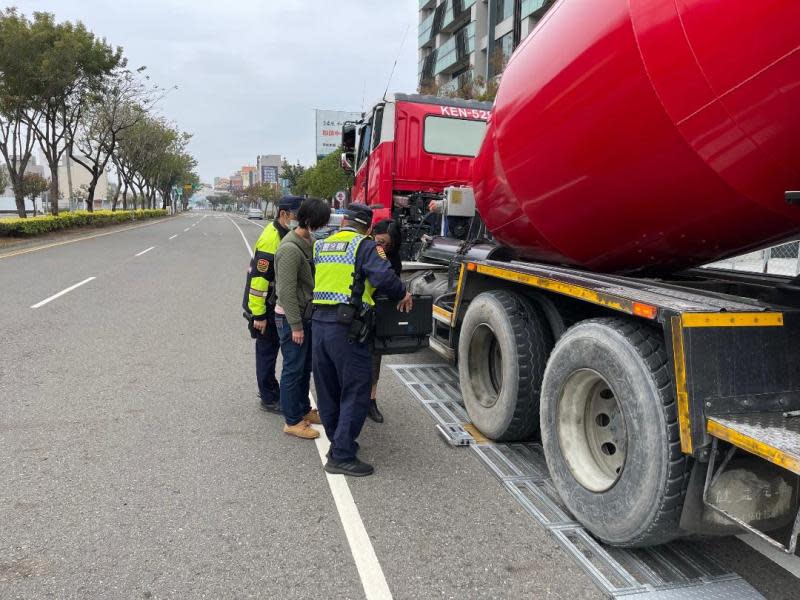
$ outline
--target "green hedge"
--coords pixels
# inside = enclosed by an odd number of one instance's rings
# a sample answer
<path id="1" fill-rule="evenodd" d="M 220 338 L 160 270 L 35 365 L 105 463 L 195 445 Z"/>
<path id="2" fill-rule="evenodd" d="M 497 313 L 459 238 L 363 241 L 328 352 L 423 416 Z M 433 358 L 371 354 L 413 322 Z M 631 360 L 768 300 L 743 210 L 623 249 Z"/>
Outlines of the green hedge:
<path id="1" fill-rule="evenodd" d="M 111 224 L 126 223 L 135 220 L 167 216 L 168 211 L 159 209 L 148 209 L 132 211 L 117 211 L 101 210 L 92 212 L 84 211 L 63 212 L 57 216 L 49 215 L 26 218 L 16 218 L 0 220 L 0 236 L 28 237 L 58 230 L 89 226 L 100 227 Z"/>

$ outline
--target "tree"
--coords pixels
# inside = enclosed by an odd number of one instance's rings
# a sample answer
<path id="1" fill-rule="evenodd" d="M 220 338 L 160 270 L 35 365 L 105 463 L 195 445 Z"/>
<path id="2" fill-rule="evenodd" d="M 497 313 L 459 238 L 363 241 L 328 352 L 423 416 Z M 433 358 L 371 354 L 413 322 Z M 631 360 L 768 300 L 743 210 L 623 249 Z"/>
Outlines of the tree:
<path id="1" fill-rule="evenodd" d="M 298 195 L 302 194 L 296 189 L 300 179 L 307 169 L 298 162 L 297 164 L 293 165 L 284 160 L 281 167 L 281 177 L 289 182 L 289 188 L 292 193 Z"/>
<path id="2" fill-rule="evenodd" d="M 33 207 L 34 215 L 36 217 L 36 205 L 35 201 L 42 193 L 48 189 L 49 185 L 48 180 L 35 173 L 27 173 L 23 175 L 22 186 L 22 190 L 24 197 L 30 199 Z"/>
<path id="3" fill-rule="evenodd" d="M 13 189 L 18 215 L 22 218 L 26 217 L 23 181 L 36 139 L 33 129 L 42 117 L 41 111 L 33 100 L 42 88 L 35 65 L 39 44 L 32 38 L 30 22 L 11 8 L 0 12 L 0 83 L 0 151 L 5 161 L 9 180 Z"/>
<path id="4" fill-rule="evenodd" d="M 92 211 L 96 186 L 116 148 L 122 134 L 144 119 L 149 107 L 153 101 L 148 89 L 137 79 L 137 73 L 122 69 L 109 75 L 98 90 L 87 96 L 87 105 L 82 120 L 78 123 L 69 124 L 69 147 L 70 157 L 89 171 L 90 175 L 89 192 L 87 199 L 87 210 Z"/>
<path id="5" fill-rule="evenodd" d="M 267 202 L 281 198 L 281 192 L 277 184 L 267 183 L 261 183 L 249 187 L 245 192 L 245 194 L 251 203 L 262 202 Z"/>
<path id="6" fill-rule="evenodd" d="M 300 194 L 305 194 L 322 198 L 331 198 L 337 191 L 349 188 L 351 184 L 351 177 L 341 168 L 340 159 L 341 149 L 337 150 L 318 161 L 316 165 L 306 170 L 299 179 L 294 192 Z"/>
<path id="7" fill-rule="evenodd" d="M 98 40 L 80 21 L 75 24 L 70 22 L 56 23 L 53 14 L 35 11 L 30 27 L 32 38 L 37 41 L 34 67 L 39 79 L 40 86 L 34 99 L 41 112 L 42 118 L 29 124 L 33 129 L 51 172 L 50 198 L 57 199 L 59 195 L 58 166 L 62 156 L 68 148 L 70 135 L 79 121 L 89 96 L 98 92 L 104 81 L 113 71 L 125 65 L 121 47 L 113 48 L 103 40 Z M 58 201 L 54 200 L 51 205 L 53 214 L 58 214 Z"/>
<path id="8" fill-rule="evenodd" d="M 9 186 L 10 182 L 8 175 L 8 172 L 5 166 L 0 166 L 0 194 L 4 192 L 5 189 Z"/>

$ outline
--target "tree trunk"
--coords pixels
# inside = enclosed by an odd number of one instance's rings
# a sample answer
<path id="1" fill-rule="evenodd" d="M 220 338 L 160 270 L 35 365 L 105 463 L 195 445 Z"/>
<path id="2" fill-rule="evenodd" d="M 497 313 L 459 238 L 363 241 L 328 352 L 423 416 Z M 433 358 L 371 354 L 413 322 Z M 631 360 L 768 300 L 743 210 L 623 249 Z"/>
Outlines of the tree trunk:
<path id="1" fill-rule="evenodd" d="M 19 193 L 15 190 L 14 195 L 15 193 L 15 201 L 17 209 L 18 215 L 21 218 L 27 218 L 25 206 L 25 200 L 23 195 Z"/>
<path id="2" fill-rule="evenodd" d="M 117 185 L 112 201 L 112 212 L 116 211 L 118 202 L 120 196 L 122 185 L 122 178 L 119 172 L 117 172 Z"/>
<path id="3" fill-rule="evenodd" d="M 51 176 L 49 191 L 51 214 L 55 216 L 59 215 L 59 189 L 58 166 L 57 161 L 55 165 L 49 164 Z"/>
<path id="4" fill-rule="evenodd" d="M 93 212 L 94 197 L 97 180 L 93 178 L 89 185 L 88 189 L 86 202 L 87 204 L 87 212 Z"/>
<path id="5" fill-rule="evenodd" d="M 124 188 L 122 193 L 123 209 L 125 211 L 127 211 L 127 203 L 128 185 L 127 181 L 123 181 Z"/>

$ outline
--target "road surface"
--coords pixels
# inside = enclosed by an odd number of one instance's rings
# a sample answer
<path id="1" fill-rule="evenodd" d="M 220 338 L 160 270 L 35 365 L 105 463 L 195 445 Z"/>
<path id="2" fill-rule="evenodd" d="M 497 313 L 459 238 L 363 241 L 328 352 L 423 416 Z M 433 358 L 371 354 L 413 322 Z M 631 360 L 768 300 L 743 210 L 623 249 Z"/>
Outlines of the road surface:
<path id="1" fill-rule="evenodd" d="M 373 477 L 354 480 L 324 474 L 318 444 L 283 435 L 281 418 L 257 410 L 252 348 L 240 307 L 249 250 L 264 224 L 226 213 L 201 212 L 38 251 L 0 257 L 2 357 L 0 387 L 0 598 L 567 598 L 574 600 L 604 597 L 585 571 L 532 519 L 471 452 L 446 446 L 437 435 L 430 417 L 389 369 L 392 362 L 436 362 L 432 354 L 384 360 L 379 396 L 386 423 L 365 425 L 360 456 L 377 467 Z M 795 598 L 799 588 L 797 558 L 782 567 L 741 541 L 729 538 L 706 546 L 768 598 Z"/>

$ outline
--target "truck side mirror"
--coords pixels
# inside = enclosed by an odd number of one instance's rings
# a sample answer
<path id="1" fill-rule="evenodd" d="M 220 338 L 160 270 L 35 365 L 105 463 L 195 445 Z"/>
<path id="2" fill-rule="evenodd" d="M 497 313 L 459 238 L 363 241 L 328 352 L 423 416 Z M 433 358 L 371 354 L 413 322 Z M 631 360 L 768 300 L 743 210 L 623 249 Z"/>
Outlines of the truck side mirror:
<path id="1" fill-rule="evenodd" d="M 356 139 L 356 123 L 348 121 L 343 124 L 342 129 L 341 145 L 344 152 L 347 153 L 352 153 L 355 151 Z"/>
<path id="2" fill-rule="evenodd" d="M 353 153 L 344 152 L 341 154 L 340 161 L 341 167 L 344 171 L 349 173 L 353 172 L 353 161 L 354 157 Z"/>

